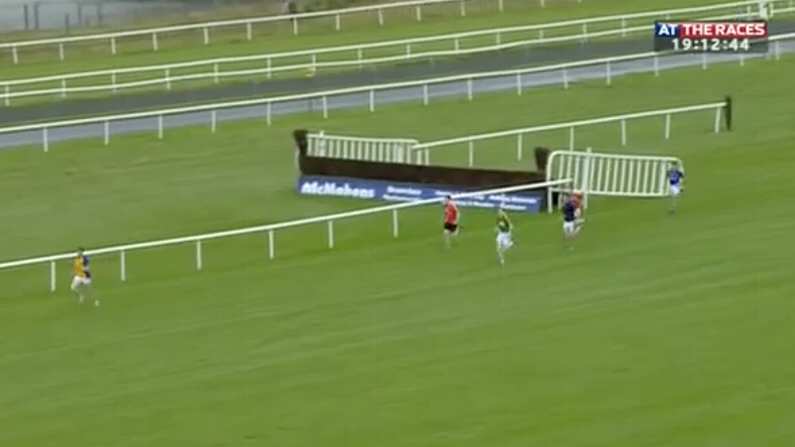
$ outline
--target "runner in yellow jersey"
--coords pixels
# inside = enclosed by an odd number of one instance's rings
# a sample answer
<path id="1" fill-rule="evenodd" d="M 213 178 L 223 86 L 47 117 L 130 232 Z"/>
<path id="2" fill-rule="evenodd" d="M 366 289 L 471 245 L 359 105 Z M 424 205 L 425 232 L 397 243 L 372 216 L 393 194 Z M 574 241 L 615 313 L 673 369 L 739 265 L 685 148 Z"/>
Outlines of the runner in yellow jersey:
<path id="1" fill-rule="evenodd" d="M 73 274 L 74 274 L 71 286 L 71 290 L 78 295 L 80 304 L 84 302 L 86 295 L 92 296 L 92 276 L 89 265 L 90 261 L 88 257 L 85 254 L 83 248 L 79 248 L 73 262 Z M 99 306 L 99 300 L 94 297 L 94 305 Z"/>

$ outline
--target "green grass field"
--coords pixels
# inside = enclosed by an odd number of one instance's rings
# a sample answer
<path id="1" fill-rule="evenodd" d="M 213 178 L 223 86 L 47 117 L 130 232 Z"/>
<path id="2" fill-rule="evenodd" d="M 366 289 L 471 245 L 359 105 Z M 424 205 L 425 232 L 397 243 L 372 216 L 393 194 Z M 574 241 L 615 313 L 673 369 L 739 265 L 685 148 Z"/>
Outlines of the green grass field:
<path id="1" fill-rule="evenodd" d="M 736 100 L 735 131 L 713 135 L 711 114 L 699 113 L 674 118 L 672 140 L 662 141 L 662 120 L 630 122 L 628 152 L 678 155 L 684 160 L 690 180 L 678 214 L 669 216 L 666 201 L 593 199 L 587 225 L 573 253 L 561 249 L 559 216 L 514 216 L 518 245 L 504 268 L 497 267 L 493 251 L 493 214 L 464 209 L 465 232 L 452 251 L 442 250 L 437 207 L 402 212 L 400 239 L 391 239 L 388 214 L 336 223 L 336 250 L 325 249 L 325 227 L 320 225 L 276 233 L 276 260 L 267 261 L 265 237 L 259 235 L 205 243 L 205 271 L 194 271 L 192 245 L 128 253 L 129 282 L 120 284 L 116 257 L 96 257 L 93 266 L 102 307 L 78 306 L 67 292 L 68 264 L 59 264 L 59 291 L 48 294 L 46 266 L 0 272 L 0 428 L 0 445 L 25 446 L 484 446 L 570 445 L 583 446 L 791 446 L 795 438 L 789 415 L 795 399 L 795 366 L 790 358 L 795 289 L 790 282 L 795 202 L 788 198 L 795 161 L 791 81 L 795 58 L 750 63 L 617 78 L 611 88 L 597 82 L 555 89 L 477 96 L 474 101 L 436 101 L 427 107 L 411 103 L 367 110 L 332 111 L 330 120 L 308 115 L 278 118 L 270 128 L 260 121 L 223 123 L 214 136 L 205 128 L 168 129 L 162 142 L 153 133 L 115 137 L 107 148 L 97 139 L 57 144 L 46 155 L 37 148 L 0 151 L 0 260 L 70 250 L 77 245 L 95 246 L 229 228 L 367 206 L 366 202 L 299 197 L 294 192 L 291 129 L 303 127 L 364 135 L 416 137 L 425 140 L 559 120 L 715 100 L 730 92 Z M 480 166 L 518 167 L 512 140 L 477 147 Z M 578 142 L 602 150 L 619 151 L 617 125 L 579 131 Z M 565 144 L 564 132 L 539 135 L 527 147 Z M 466 150 L 452 148 L 433 157 L 450 165 L 464 162 Z"/>

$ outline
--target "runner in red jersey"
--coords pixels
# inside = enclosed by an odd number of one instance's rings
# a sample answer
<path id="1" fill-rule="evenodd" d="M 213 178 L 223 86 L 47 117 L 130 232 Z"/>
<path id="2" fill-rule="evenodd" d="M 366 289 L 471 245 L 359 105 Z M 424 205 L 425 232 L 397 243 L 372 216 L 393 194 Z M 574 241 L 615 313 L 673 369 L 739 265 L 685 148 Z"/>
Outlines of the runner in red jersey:
<path id="1" fill-rule="evenodd" d="M 458 228 L 459 211 L 457 205 L 452 199 L 452 197 L 448 195 L 445 199 L 444 204 L 444 215 L 443 236 L 446 247 L 450 247 L 451 242 L 451 238 L 458 235 Z"/>

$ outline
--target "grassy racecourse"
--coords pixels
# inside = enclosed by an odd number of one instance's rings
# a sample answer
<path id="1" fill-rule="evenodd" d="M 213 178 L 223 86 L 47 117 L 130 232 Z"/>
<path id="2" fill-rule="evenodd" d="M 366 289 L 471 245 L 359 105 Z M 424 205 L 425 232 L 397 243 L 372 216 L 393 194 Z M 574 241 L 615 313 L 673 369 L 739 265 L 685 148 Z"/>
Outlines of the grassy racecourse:
<path id="1" fill-rule="evenodd" d="M 789 200 L 795 157 L 791 83 L 795 59 L 710 67 L 615 79 L 612 87 L 593 83 L 514 94 L 481 95 L 473 101 L 436 101 L 427 107 L 411 104 L 367 110 L 332 111 L 330 120 L 305 115 L 277 119 L 269 129 L 260 122 L 223 123 L 213 136 L 206 127 L 169 130 L 161 143 L 151 134 L 116 137 L 106 149 L 98 139 L 54 145 L 48 155 L 37 149 L 0 151 L 0 260 L 111 243 L 179 235 L 363 207 L 365 202 L 297 197 L 289 131 L 300 126 L 366 135 L 411 136 L 426 140 L 535 123 L 715 100 L 730 92 L 736 100 L 735 132 L 714 135 L 709 113 L 674 117 L 672 140 L 662 141 L 662 120 L 630 122 L 628 152 L 680 155 L 690 179 L 679 213 L 669 217 L 664 201 L 594 199 L 587 224 L 574 252 L 561 250 L 559 216 L 514 216 L 518 245 L 502 270 L 493 254 L 493 213 L 465 210 L 461 239 L 449 253 L 441 248 L 438 208 L 402 212 L 400 239 L 390 239 L 387 214 L 337 223 L 337 249 L 326 250 L 323 225 L 276 233 L 277 260 L 268 262 L 262 235 L 205 243 L 205 270 L 194 272 L 192 245 L 128 253 L 129 282 L 119 283 L 117 258 L 94 259 L 101 308 L 79 307 L 67 294 L 68 265 L 59 264 L 59 292 L 47 294 L 45 266 L 0 273 L 0 428 L 0 446 L 218 446 L 222 445 L 335 446 L 484 446 L 571 445 L 582 446 L 790 446 L 795 439 L 788 415 L 795 401 L 795 364 L 790 360 L 795 288 L 790 281 L 795 201 Z M 516 166 L 514 140 L 477 147 L 480 166 Z M 579 143 L 617 152 L 618 126 L 579 131 Z M 452 165 L 467 160 L 464 147 L 434 154 L 435 159 Z M 563 145 L 566 134 L 541 134 L 527 145 Z"/>

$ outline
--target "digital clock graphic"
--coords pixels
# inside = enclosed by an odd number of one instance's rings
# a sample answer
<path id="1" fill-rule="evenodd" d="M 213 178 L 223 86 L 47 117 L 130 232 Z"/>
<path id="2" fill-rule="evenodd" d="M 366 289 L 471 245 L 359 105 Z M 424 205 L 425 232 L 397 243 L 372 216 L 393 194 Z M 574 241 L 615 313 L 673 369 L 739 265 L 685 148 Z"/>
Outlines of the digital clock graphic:
<path id="1" fill-rule="evenodd" d="M 748 21 L 716 22 L 712 21 L 656 22 L 654 29 L 654 51 L 696 52 L 733 53 L 767 52 L 768 23 L 762 20 Z"/>

